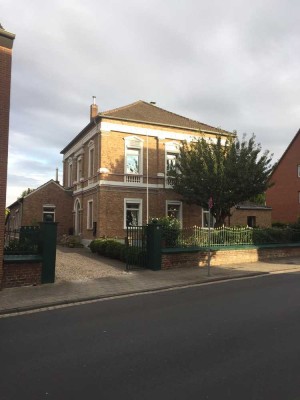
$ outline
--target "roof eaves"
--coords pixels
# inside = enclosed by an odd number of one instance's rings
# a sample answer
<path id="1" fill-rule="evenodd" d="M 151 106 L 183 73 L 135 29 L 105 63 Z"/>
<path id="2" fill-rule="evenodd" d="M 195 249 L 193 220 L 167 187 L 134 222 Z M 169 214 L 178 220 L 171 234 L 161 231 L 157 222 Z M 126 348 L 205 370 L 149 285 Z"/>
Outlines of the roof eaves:
<path id="1" fill-rule="evenodd" d="M 61 150 L 60 154 L 63 154 L 69 150 L 77 141 L 82 135 L 88 131 L 91 127 L 101 119 L 101 115 L 99 113 L 95 118 L 86 125 L 65 147 Z"/>
<path id="2" fill-rule="evenodd" d="M 221 130 L 221 131 L 217 128 L 214 130 L 203 129 L 199 127 L 197 130 L 197 128 L 193 128 L 175 125 L 161 123 L 145 121 L 143 120 L 139 120 L 124 118 L 109 116 L 108 116 L 101 114 L 102 118 L 104 118 L 114 120 L 124 121 L 138 123 L 151 125 L 168 127 L 173 128 L 184 130 L 187 130 L 193 132 L 202 132 L 206 133 L 217 134 L 227 136 L 236 136 L 236 134 L 229 132 Z M 210 128 L 214 129 L 213 127 Z"/>

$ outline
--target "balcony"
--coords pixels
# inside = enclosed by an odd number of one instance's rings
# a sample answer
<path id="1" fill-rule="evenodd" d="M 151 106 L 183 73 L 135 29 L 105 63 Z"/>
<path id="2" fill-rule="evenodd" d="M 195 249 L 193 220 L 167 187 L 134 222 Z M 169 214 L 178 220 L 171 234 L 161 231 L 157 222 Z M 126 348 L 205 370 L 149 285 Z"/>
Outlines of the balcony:
<path id="1" fill-rule="evenodd" d="M 170 176 L 168 176 L 166 177 L 165 186 L 168 188 L 172 188 L 175 182 L 175 178 Z"/>
<path id="2" fill-rule="evenodd" d="M 126 183 L 130 183 L 139 184 L 143 182 L 143 176 L 141 175 L 131 174 L 127 174 L 126 176 L 125 174 L 124 180 Z"/>

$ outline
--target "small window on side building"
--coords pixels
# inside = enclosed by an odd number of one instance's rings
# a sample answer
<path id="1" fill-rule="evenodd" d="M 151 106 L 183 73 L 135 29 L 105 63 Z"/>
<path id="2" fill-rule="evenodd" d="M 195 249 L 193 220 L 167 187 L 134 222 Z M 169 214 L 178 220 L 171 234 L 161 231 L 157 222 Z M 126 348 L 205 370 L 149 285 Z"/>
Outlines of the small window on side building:
<path id="1" fill-rule="evenodd" d="M 256 226 L 256 217 L 254 216 L 247 216 L 247 226 L 252 228 Z"/>

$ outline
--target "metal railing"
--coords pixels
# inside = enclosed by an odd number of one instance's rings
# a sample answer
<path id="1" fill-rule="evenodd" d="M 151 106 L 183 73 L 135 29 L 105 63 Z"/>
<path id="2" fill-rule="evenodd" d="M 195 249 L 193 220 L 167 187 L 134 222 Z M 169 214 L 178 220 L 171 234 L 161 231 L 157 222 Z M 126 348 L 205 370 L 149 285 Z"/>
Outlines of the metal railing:
<path id="1" fill-rule="evenodd" d="M 138 267 L 145 268 L 147 263 L 147 226 L 127 226 L 126 249 L 126 269 L 127 271 Z"/>
<path id="2" fill-rule="evenodd" d="M 17 255 L 24 255 L 28 254 L 32 255 L 40 253 L 39 252 L 40 226 L 22 226 L 21 228 L 13 230 L 5 230 L 4 243 L 4 254 Z"/>
<path id="3" fill-rule="evenodd" d="M 300 242 L 300 231 L 295 229 L 288 228 L 284 229 L 274 228 L 227 227 L 222 227 L 209 230 L 205 228 L 195 226 L 191 228 L 185 228 L 180 230 L 174 229 L 165 229 L 163 235 L 164 247 L 202 247 L 215 246 L 213 247 L 232 246 L 258 245 L 265 244 L 276 244 Z"/>

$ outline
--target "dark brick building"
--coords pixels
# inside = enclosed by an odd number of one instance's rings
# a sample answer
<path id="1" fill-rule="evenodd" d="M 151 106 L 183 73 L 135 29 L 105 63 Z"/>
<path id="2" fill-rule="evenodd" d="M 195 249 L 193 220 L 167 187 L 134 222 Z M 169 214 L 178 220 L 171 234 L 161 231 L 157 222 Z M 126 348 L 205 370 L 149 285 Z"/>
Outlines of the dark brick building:
<path id="1" fill-rule="evenodd" d="M 7 175 L 8 146 L 9 126 L 10 100 L 11 74 L 12 52 L 13 43 L 15 35 L 6 31 L 0 24 L 0 104 L 0 179 L 0 257 L 0 287 L 2 286 L 3 274 L 3 259 L 4 237 L 5 209 L 6 197 Z"/>
<path id="2" fill-rule="evenodd" d="M 24 197 L 19 199 L 8 207 L 10 211 L 6 224 L 8 230 L 13 230 L 18 229 L 22 226 L 35 225 L 42 221 L 49 221 L 58 222 L 58 238 L 64 234 L 69 234 L 73 224 L 72 208 L 73 204 L 72 191 L 64 189 L 59 183 L 53 180 L 50 180 L 33 191 Z"/>

